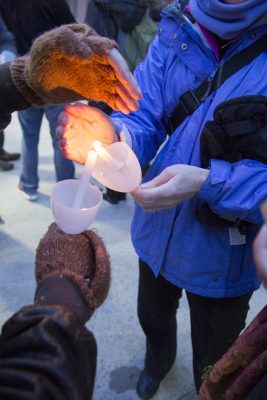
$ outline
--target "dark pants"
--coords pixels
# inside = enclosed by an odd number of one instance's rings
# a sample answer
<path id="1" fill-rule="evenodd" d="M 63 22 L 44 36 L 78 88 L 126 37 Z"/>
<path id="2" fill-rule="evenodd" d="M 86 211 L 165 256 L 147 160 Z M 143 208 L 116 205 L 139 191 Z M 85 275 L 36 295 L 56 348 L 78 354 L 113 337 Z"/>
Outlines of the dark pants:
<path id="1" fill-rule="evenodd" d="M 162 380 L 172 366 L 176 358 L 177 338 L 177 332 L 176 313 L 182 293 L 182 289 L 170 283 L 160 275 L 156 278 L 147 264 L 140 260 L 139 266 L 138 316 L 142 328 L 146 336 L 146 344 L 145 367 L 150 375 L 158 380 Z M 252 292 L 242 296 L 227 298 L 208 298 L 186 292 L 190 310 L 192 347 L 193 351 L 193 368 L 195 385 L 198 392 L 202 382 L 202 376 L 206 367 L 214 364 L 234 342 L 244 328 Z"/>
<path id="2" fill-rule="evenodd" d="M 4 144 L 4 131 L 2 130 L 0 130 L 0 156 L 2 155 Z"/>

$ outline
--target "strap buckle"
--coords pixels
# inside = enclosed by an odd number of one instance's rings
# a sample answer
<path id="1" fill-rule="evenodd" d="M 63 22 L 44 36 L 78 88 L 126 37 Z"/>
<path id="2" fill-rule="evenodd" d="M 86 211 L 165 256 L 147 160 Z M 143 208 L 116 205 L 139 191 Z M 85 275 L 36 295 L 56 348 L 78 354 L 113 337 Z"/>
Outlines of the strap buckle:
<path id="1" fill-rule="evenodd" d="M 190 89 L 181 96 L 180 101 L 181 106 L 182 106 L 187 114 L 190 115 L 198 108 L 201 102 L 200 101 L 194 92 Z"/>

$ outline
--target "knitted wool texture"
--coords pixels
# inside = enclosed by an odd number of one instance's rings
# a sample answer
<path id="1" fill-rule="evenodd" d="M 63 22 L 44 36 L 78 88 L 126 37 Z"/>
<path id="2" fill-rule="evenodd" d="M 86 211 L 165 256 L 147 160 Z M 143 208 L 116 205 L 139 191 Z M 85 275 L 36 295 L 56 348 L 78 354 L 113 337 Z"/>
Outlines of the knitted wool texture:
<path id="1" fill-rule="evenodd" d="M 249 392 L 264 375 L 267 371 L 267 306 L 265 306 L 237 339 L 232 346 L 213 367 L 208 374 L 200 390 L 199 396 L 199 400 L 243 400 Z"/>
<path id="2" fill-rule="evenodd" d="M 56 223 L 52 223 L 49 227 L 47 232 L 40 241 L 36 251 L 35 274 L 37 283 L 48 276 L 51 275 L 63 276 L 72 281 L 79 289 L 88 307 L 90 316 L 98 306 L 99 307 L 105 300 L 110 286 L 110 263 L 108 254 L 102 240 L 97 234 L 90 230 L 85 231 L 77 235 L 66 234 L 59 229 Z"/>
<path id="3" fill-rule="evenodd" d="M 29 103 L 36 106 L 42 106 L 46 104 L 55 104 L 71 102 L 83 99 L 92 99 L 105 102 L 114 108 L 117 95 L 116 89 L 118 82 L 113 69 L 109 64 L 107 56 L 110 50 L 118 47 L 115 41 L 100 36 L 91 28 L 85 24 L 70 24 L 58 27 L 43 34 L 35 40 L 28 55 L 16 59 L 10 65 L 10 70 L 12 79 L 15 85 Z"/>

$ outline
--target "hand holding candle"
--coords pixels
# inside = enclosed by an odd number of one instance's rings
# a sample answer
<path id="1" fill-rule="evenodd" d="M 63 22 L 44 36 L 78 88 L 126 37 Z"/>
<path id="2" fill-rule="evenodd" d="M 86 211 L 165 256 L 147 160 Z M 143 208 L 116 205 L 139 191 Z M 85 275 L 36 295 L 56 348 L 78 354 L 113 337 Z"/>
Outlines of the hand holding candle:
<path id="1" fill-rule="evenodd" d="M 146 211 L 151 212 L 160 211 L 175 207 L 179 204 L 194 197 L 201 187 L 207 178 L 209 171 L 205 169 L 189 165 L 179 164 L 175 164 L 166 168 L 158 175 L 149 181 L 146 182 L 139 186 L 132 194 L 136 202 Z"/>
<path id="2" fill-rule="evenodd" d="M 61 150 L 66 157 L 85 165 L 82 175 L 80 180 L 71 180 L 58 182 L 53 188 L 51 198 L 52 210 L 57 223 L 65 233 L 80 233 L 92 223 L 98 212 L 103 196 L 97 187 L 89 184 L 91 174 L 97 180 L 105 186 L 116 191 L 131 192 L 140 184 L 142 175 L 140 165 L 135 155 L 126 143 L 119 142 L 112 122 L 101 110 L 81 104 L 68 105 L 65 110 L 59 117 L 59 125 L 56 130 Z"/>

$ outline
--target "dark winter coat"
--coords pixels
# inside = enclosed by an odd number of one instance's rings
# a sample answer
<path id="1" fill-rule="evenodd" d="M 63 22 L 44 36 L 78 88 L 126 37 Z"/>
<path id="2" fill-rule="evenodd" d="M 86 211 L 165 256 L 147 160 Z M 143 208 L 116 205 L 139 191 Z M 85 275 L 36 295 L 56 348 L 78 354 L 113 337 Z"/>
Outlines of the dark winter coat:
<path id="1" fill-rule="evenodd" d="M 148 5 L 146 0 L 125 0 L 121 1 L 115 0 L 91 0 L 88 6 L 85 22 L 96 30 L 101 35 L 117 40 L 119 29 L 125 32 L 129 32 L 134 29 L 134 27 L 140 23 L 144 16 Z"/>
<path id="2" fill-rule="evenodd" d="M 10 32 L 8 30 L 0 14 L 0 53 L 5 50 L 7 50 L 15 54 L 17 53 L 16 45 L 13 34 Z"/>
<path id="3" fill-rule="evenodd" d="M 72 283 L 65 278 L 53 277 L 42 280 L 37 289 L 35 300 L 35 304 L 23 307 L 4 324 L 0 338 L 0 400 L 91 400 L 93 392 L 96 368 L 97 346 L 93 334 L 85 327 L 87 308 L 84 304 L 80 294 Z M 42 304 L 42 297 L 51 300 L 51 304 Z M 82 308 L 75 307 L 77 303 L 82 303 Z"/>
<path id="4" fill-rule="evenodd" d="M 67 24 L 75 22 L 75 20 L 65 0 L 15 0 L 9 0 L 8 2 L 4 0 L 0 0 L 0 11 L 9 31 L 13 33 L 16 42 L 19 55 L 23 55 L 28 52 L 34 39 L 43 33 L 63 24 Z"/>

